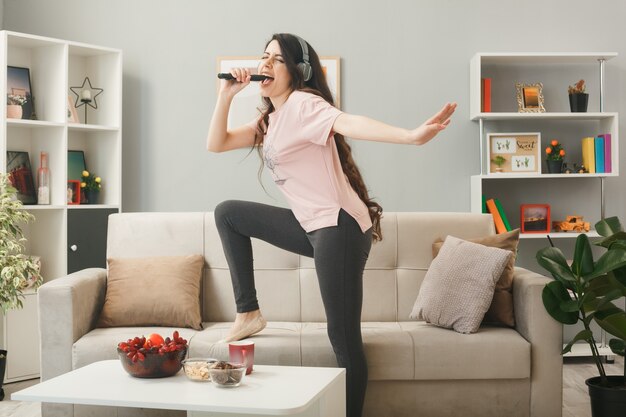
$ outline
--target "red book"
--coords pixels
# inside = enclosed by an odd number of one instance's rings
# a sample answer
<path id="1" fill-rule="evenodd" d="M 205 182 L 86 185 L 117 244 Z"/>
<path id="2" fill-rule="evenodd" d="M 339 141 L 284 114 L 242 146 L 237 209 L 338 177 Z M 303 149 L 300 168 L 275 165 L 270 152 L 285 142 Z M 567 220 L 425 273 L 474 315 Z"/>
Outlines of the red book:
<path id="1" fill-rule="evenodd" d="M 491 78 L 482 78 L 481 81 L 481 96 L 482 100 L 481 105 L 481 112 L 491 112 Z"/>

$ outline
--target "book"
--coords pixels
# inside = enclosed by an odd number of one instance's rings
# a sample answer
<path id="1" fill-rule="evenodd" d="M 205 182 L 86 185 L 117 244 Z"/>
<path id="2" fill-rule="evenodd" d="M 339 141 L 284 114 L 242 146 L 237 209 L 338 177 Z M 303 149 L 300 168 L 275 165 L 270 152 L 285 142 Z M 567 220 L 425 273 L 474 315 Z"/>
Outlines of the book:
<path id="1" fill-rule="evenodd" d="M 583 164 L 587 170 L 588 173 L 595 173 L 595 146 L 593 137 L 586 137 L 582 139 L 582 152 Z"/>
<path id="2" fill-rule="evenodd" d="M 605 133 L 607 134 L 602 134 L 598 136 L 605 138 L 604 139 L 604 163 L 605 173 L 611 173 L 612 171 L 612 166 L 611 155 L 612 151 L 611 146 L 611 134 L 609 133 Z"/>
<path id="3" fill-rule="evenodd" d="M 481 78 L 481 112 L 491 112 L 491 78 Z"/>
<path id="4" fill-rule="evenodd" d="M 494 201 L 498 210 L 498 211 L 506 229 L 506 231 L 511 231 L 512 229 L 507 217 L 505 213 L 502 205 L 498 198 L 494 198 Z"/>
<path id="5" fill-rule="evenodd" d="M 488 212 L 486 202 L 487 200 L 485 196 L 483 194 L 482 199 L 482 213 L 487 214 Z"/>
<path id="6" fill-rule="evenodd" d="M 496 206 L 494 199 L 488 199 L 486 203 L 487 207 L 493 218 L 497 233 L 499 234 L 508 232 Z"/>
<path id="7" fill-rule="evenodd" d="M 595 149 L 595 167 L 596 173 L 605 173 L 605 164 L 604 137 L 597 136 L 594 140 L 595 146 L 594 151 Z"/>

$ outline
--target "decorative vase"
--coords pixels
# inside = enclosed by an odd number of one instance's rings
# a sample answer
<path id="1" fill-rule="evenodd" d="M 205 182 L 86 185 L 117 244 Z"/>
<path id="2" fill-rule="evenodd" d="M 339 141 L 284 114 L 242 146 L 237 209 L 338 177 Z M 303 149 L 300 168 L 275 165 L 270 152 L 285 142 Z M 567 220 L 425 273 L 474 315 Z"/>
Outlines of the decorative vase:
<path id="1" fill-rule="evenodd" d="M 548 171 L 548 173 L 559 174 L 557 173 L 562 173 L 563 160 L 546 160 Z"/>
<path id="2" fill-rule="evenodd" d="M 7 118 L 20 119 L 22 118 L 23 114 L 23 110 L 21 105 L 7 105 Z"/>
<path id="3" fill-rule="evenodd" d="M 569 95 L 570 106 L 571 112 L 586 112 L 587 110 L 588 100 L 589 94 L 585 93 L 577 93 Z"/>
<path id="4" fill-rule="evenodd" d="M 601 378 L 599 376 L 587 379 L 586 382 L 589 392 L 591 407 L 592 417 L 622 417 L 626 408 L 626 387 L 624 384 L 624 377 L 614 375 L 612 376 L 607 376 L 609 383 L 609 387 L 604 387 L 600 385 Z"/>
<path id="5" fill-rule="evenodd" d="M 99 194 L 100 190 L 84 190 L 85 200 L 86 198 L 86 204 L 97 204 L 98 202 Z"/>

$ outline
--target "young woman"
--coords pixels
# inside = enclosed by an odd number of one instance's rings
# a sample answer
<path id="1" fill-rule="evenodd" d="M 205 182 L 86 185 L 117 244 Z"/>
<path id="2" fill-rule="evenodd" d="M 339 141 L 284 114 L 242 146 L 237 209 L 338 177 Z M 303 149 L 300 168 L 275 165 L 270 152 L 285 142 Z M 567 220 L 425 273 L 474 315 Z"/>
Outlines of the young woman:
<path id="1" fill-rule="evenodd" d="M 344 137 L 393 143 L 421 145 L 429 141 L 448 125 L 457 104 L 446 104 L 441 111 L 417 128 L 410 130 L 395 127 L 361 116 L 344 113 L 336 109 L 317 54 L 303 39 L 291 34 L 275 34 L 267 44 L 258 68 L 258 73 L 269 77 L 259 85 L 265 106 L 259 118 L 251 123 L 231 130 L 227 129 L 228 113 L 233 97 L 251 82 L 248 69 L 235 69 L 230 72 L 235 79 L 222 82 L 208 134 L 208 151 L 222 152 L 245 147 L 257 147 L 264 163 L 278 187 L 286 196 L 290 209 L 243 201 L 224 201 L 215 208 L 215 218 L 230 270 L 236 301 L 237 313 L 234 325 L 225 341 L 241 340 L 259 332 L 267 325 L 260 312 L 254 282 L 251 237 L 263 240 L 279 247 L 314 259 L 328 326 L 328 334 L 339 365 L 347 370 L 347 416 L 357 417 L 361 414 L 367 382 L 367 365 L 363 349 L 360 324 L 362 301 L 362 276 L 372 241 L 382 239 L 380 227 L 382 207 L 371 199 Z"/>

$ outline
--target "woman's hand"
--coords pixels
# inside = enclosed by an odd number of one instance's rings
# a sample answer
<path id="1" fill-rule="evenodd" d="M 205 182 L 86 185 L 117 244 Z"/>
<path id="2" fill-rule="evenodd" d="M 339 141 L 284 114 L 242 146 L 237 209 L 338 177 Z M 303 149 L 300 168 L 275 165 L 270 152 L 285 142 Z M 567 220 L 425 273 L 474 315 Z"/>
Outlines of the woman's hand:
<path id="1" fill-rule="evenodd" d="M 250 84 L 251 75 L 249 69 L 245 68 L 234 68 L 229 72 L 236 78 L 233 80 L 221 80 L 220 94 L 224 94 L 231 98 L 233 97 L 242 90 Z"/>
<path id="2" fill-rule="evenodd" d="M 436 136 L 440 132 L 446 128 L 451 121 L 451 117 L 457 107 L 457 103 L 447 103 L 440 111 L 417 128 L 410 131 L 409 134 L 409 143 L 417 145 L 422 145 L 428 142 Z"/>

